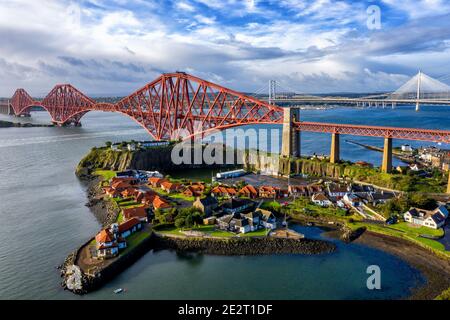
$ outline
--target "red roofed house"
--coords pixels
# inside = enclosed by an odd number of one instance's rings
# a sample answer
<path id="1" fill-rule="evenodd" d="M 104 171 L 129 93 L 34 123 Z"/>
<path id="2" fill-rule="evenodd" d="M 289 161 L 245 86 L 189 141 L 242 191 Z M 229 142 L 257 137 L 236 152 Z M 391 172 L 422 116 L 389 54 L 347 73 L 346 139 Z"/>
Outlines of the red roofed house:
<path id="1" fill-rule="evenodd" d="M 116 240 L 114 236 L 108 229 L 104 229 L 97 234 L 95 238 L 96 242 L 97 256 L 100 259 L 106 259 L 111 258 L 117 256 L 119 252 L 119 248 Z"/>
<path id="2" fill-rule="evenodd" d="M 119 197 L 121 195 L 119 191 L 116 190 L 111 187 L 104 187 L 102 188 L 106 195 L 107 195 L 114 198 Z"/>
<path id="3" fill-rule="evenodd" d="M 280 189 L 276 187 L 268 186 L 261 186 L 259 189 L 259 196 L 262 198 L 275 198 L 279 197 Z"/>
<path id="4" fill-rule="evenodd" d="M 138 219 L 142 222 L 148 222 L 148 211 L 149 207 L 147 206 L 140 206 L 142 207 L 127 208 L 122 210 L 124 219 L 129 220 L 133 218 L 137 218 Z"/>
<path id="5" fill-rule="evenodd" d="M 113 177 L 111 180 L 111 185 L 115 183 L 122 182 L 128 183 L 129 185 L 133 185 L 138 183 L 138 182 L 136 178 L 128 177 Z"/>
<path id="6" fill-rule="evenodd" d="M 120 192 L 131 187 L 131 184 L 125 181 L 119 181 L 112 183 L 111 186 L 113 189 Z"/>
<path id="7" fill-rule="evenodd" d="M 124 190 L 121 193 L 122 197 L 125 198 L 132 197 L 136 195 L 137 195 L 138 191 L 136 189 L 132 188 L 128 188 Z"/>
<path id="8" fill-rule="evenodd" d="M 131 219 L 124 222 L 118 226 L 118 232 L 121 238 L 126 238 L 132 234 L 142 229 L 142 222 L 137 218 L 131 218 Z"/>
<path id="9" fill-rule="evenodd" d="M 148 190 L 150 191 L 143 192 L 139 192 L 137 196 L 136 197 L 136 201 L 140 203 L 142 203 L 148 205 L 152 204 L 156 194 L 153 190 Z"/>
<path id="10" fill-rule="evenodd" d="M 214 188 L 213 188 L 211 192 L 212 194 L 213 195 L 217 197 L 231 197 L 236 195 L 237 193 L 236 189 L 229 187 L 222 186 L 218 186 Z"/>
<path id="11" fill-rule="evenodd" d="M 296 196 L 304 196 L 304 197 L 308 196 L 308 190 L 307 186 L 299 185 L 289 185 L 288 188 L 289 193 Z"/>
<path id="12" fill-rule="evenodd" d="M 178 191 L 179 189 L 180 191 L 181 185 L 178 183 L 172 183 L 168 181 L 165 181 L 161 183 L 161 189 L 169 193 L 173 193 Z"/>
<path id="13" fill-rule="evenodd" d="M 201 196 L 202 192 L 202 191 L 197 188 L 196 188 L 192 186 L 188 186 L 183 193 L 185 195 L 189 197 L 196 197 Z"/>
<path id="14" fill-rule="evenodd" d="M 164 181 L 168 181 L 166 179 L 157 177 L 152 177 L 148 179 L 148 180 L 152 187 L 157 188 L 161 187 L 161 183 L 166 182 Z"/>
<path id="15" fill-rule="evenodd" d="M 158 209 L 162 209 L 169 208 L 171 207 L 170 203 L 169 203 L 160 197 L 159 196 L 155 196 L 155 199 L 153 201 L 153 206 L 155 210 Z"/>
<path id="16" fill-rule="evenodd" d="M 258 191 L 251 185 L 245 185 L 240 191 L 239 189 L 239 194 L 246 197 L 251 198 L 257 198 L 258 196 Z"/>

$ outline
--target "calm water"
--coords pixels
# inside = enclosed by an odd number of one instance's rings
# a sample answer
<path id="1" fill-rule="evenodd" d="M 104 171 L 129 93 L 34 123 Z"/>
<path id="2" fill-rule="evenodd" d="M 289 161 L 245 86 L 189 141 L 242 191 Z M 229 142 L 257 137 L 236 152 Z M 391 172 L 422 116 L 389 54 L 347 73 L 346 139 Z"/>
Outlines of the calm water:
<path id="1" fill-rule="evenodd" d="M 330 255 L 312 256 L 296 256 L 292 255 L 251 257 L 179 256 L 169 251 L 151 252 L 101 290 L 84 297 L 78 297 L 59 289 L 60 278 L 56 268 L 68 253 L 98 230 L 100 225 L 84 205 L 86 201 L 85 186 L 78 181 L 73 172 L 79 160 L 92 147 L 110 141 L 148 139 L 146 132 L 130 120 L 119 115 L 103 113 L 91 113 L 83 117 L 83 128 L 0 128 L 0 299 L 25 299 L 157 298 L 191 298 L 195 299 L 216 298 L 297 298 L 301 299 L 398 298 L 408 294 L 408 289 L 423 280 L 418 272 L 396 258 L 380 251 L 354 244 L 346 245 L 338 243 L 338 251 Z M 412 109 L 380 110 L 353 110 L 344 108 L 325 111 L 302 111 L 303 120 L 419 127 L 450 129 L 449 112 L 435 106 L 416 114 Z M 329 136 L 317 134 L 302 134 L 302 149 L 304 153 L 328 153 Z M 382 155 L 342 142 L 343 158 L 379 163 Z M 381 268 L 383 290 L 376 292 L 365 289 L 366 266 L 377 263 Z M 32 122 L 46 123 L 50 120 L 45 112 L 33 112 Z M 358 141 L 382 146 L 381 139 L 353 138 Z M 127 294 L 116 296 L 110 292 L 117 287 L 128 288 Z M 311 229 L 311 236 L 321 237 L 319 229 Z M 0 119 L 18 120 L 1 114 Z"/>

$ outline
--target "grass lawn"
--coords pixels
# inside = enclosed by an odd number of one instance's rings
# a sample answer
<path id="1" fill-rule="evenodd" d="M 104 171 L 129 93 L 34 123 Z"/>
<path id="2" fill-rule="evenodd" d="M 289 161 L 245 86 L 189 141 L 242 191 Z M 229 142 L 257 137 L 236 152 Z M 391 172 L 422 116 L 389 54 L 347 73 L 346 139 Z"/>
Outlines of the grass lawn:
<path id="1" fill-rule="evenodd" d="M 116 222 L 118 223 L 122 223 L 124 220 L 123 213 L 121 210 L 117 217 Z"/>
<path id="2" fill-rule="evenodd" d="M 434 240 L 420 237 L 421 232 L 422 228 L 415 228 L 408 226 L 405 222 L 403 226 L 402 223 L 397 224 L 400 226 L 395 225 L 387 226 L 370 224 L 359 222 L 355 222 L 353 223 L 348 223 L 348 226 L 354 229 L 361 227 L 366 227 L 370 231 L 374 232 L 388 235 L 405 239 L 415 242 L 436 252 L 445 254 L 446 256 L 450 256 L 450 252 L 445 250 L 444 245 Z M 431 230 L 431 229 L 427 232 L 431 232 L 439 230 Z"/>
<path id="3" fill-rule="evenodd" d="M 120 254 L 122 255 L 127 253 L 135 247 L 144 240 L 150 236 L 150 233 L 144 231 L 140 231 L 130 235 L 127 239 L 126 237 L 127 244 L 127 248 Z"/>
<path id="4" fill-rule="evenodd" d="M 99 169 L 94 171 L 94 175 L 97 175 L 103 177 L 104 180 L 107 181 L 108 181 L 112 178 L 116 176 L 116 171 L 108 170 L 99 170 Z"/>
<path id="5" fill-rule="evenodd" d="M 266 201 L 261 204 L 260 208 L 266 210 L 278 210 L 281 206 L 281 204 L 279 202 L 275 201 Z"/>
<path id="6" fill-rule="evenodd" d="M 241 237 L 259 237 L 268 236 L 266 235 L 270 232 L 269 231 L 268 229 L 261 229 L 251 232 L 249 232 L 244 234 L 240 234 Z"/>
<path id="7" fill-rule="evenodd" d="M 215 230 L 217 228 L 213 225 L 201 225 L 203 226 L 194 227 L 190 229 L 184 229 L 182 230 L 175 227 L 168 227 L 160 230 L 156 230 L 154 231 L 163 234 L 169 234 L 175 235 L 184 236 L 186 235 L 182 232 L 185 231 L 195 231 L 204 233 L 210 236 L 217 237 L 231 237 L 235 236 L 235 234 L 231 232 L 224 231 L 219 229 Z"/>
<path id="8" fill-rule="evenodd" d="M 171 194 L 170 193 L 169 198 L 178 199 L 187 200 L 185 201 L 193 202 L 195 201 L 195 197 L 193 197 L 187 196 L 182 193 L 174 193 L 176 194 Z"/>

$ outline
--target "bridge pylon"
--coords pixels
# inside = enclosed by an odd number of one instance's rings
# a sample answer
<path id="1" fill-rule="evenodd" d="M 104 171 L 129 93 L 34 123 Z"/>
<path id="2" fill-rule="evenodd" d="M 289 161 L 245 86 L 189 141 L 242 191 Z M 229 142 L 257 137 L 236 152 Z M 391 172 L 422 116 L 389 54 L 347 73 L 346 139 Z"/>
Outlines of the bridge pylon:
<path id="1" fill-rule="evenodd" d="M 390 173 L 392 170 L 392 138 L 387 136 L 384 140 L 383 158 L 382 163 L 381 171 L 384 173 Z"/>
<path id="2" fill-rule="evenodd" d="M 340 161 L 340 137 L 339 133 L 332 133 L 332 137 L 330 155 L 330 163 L 336 163 Z"/>
<path id="3" fill-rule="evenodd" d="M 284 108 L 284 113 L 282 135 L 282 146 L 281 155 L 288 158 L 291 157 L 300 157 L 301 154 L 300 149 L 301 149 L 300 144 L 300 131 L 295 129 L 294 122 L 300 121 L 300 109 L 296 108 Z"/>

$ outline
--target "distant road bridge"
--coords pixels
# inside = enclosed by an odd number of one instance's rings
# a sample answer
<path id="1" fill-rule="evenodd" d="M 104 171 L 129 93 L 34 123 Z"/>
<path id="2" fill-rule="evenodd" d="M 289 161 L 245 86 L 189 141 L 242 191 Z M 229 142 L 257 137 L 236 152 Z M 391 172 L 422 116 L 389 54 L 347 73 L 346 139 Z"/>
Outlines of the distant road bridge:
<path id="1" fill-rule="evenodd" d="M 430 77 L 420 71 L 413 77 L 398 89 L 394 92 L 361 97 L 352 98 L 339 96 L 322 96 L 303 94 L 296 94 L 295 90 L 284 94 L 277 94 L 277 82 L 272 79 L 269 83 L 269 93 L 267 99 L 271 104 L 292 103 L 334 104 L 350 104 L 365 107 L 385 107 L 392 106 L 393 109 L 396 105 L 415 105 L 418 112 L 421 105 L 435 105 L 450 106 L 450 87 L 444 83 Z"/>

